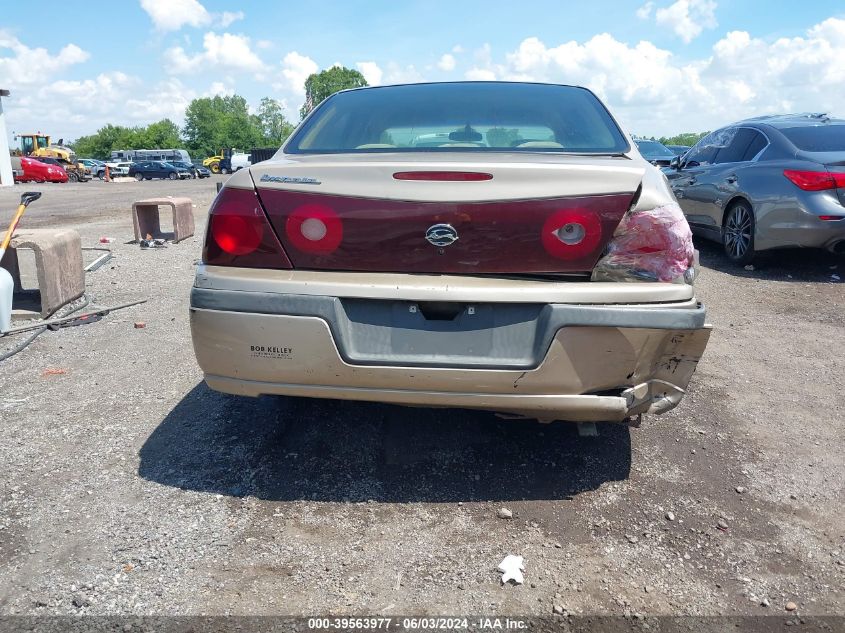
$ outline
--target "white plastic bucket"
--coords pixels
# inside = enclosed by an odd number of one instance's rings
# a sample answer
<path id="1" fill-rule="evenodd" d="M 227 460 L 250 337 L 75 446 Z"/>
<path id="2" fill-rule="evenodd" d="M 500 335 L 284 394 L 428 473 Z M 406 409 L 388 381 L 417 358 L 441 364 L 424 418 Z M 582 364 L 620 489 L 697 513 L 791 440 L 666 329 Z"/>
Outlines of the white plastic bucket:
<path id="1" fill-rule="evenodd" d="M 10 328 L 14 283 L 11 274 L 5 269 L 0 266 L 0 332 L 5 332 Z M 0 249 L 0 261 L 5 251 Z"/>

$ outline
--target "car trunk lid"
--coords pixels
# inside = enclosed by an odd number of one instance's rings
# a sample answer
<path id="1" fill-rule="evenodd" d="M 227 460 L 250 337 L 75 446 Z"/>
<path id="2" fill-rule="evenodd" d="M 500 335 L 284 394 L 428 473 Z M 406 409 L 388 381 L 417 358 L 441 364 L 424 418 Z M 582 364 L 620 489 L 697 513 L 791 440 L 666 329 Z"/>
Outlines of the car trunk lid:
<path id="1" fill-rule="evenodd" d="M 250 168 L 260 201 L 294 268 L 381 272 L 492 274 L 521 273 L 578 273 L 590 271 L 631 203 L 646 168 L 625 157 L 600 157 L 541 154 L 392 154 L 301 156 L 281 161 L 267 161 Z"/>

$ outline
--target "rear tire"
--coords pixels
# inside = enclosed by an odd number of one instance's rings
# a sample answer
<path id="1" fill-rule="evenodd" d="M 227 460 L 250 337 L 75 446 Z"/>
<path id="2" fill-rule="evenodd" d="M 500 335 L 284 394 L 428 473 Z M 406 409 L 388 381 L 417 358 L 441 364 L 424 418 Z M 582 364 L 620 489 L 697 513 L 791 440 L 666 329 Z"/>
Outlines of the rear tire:
<path id="1" fill-rule="evenodd" d="M 756 254 L 754 246 L 755 218 L 751 207 L 746 201 L 737 201 L 727 211 L 722 231 L 722 240 L 725 253 L 732 262 L 738 265 L 747 265 L 753 260 Z"/>
<path id="2" fill-rule="evenodd" d="M 171 172 L 168 177 L 171 180 L 177 180 L 178 178 L 178 174 L 174 172 Z"/>
<path id="3" fill-rule="evenodd" d="M 69 172 L 68 175 L 68 182 L 78 182 L 79 178 L 77 174 L 73 172 Z"/>
<path id="4" fill-rule="evenodd" d="M 136 181 L 140 182 L 140 181 L 144 180 L 144 175 L 140 173 L 136 173 L 135 176 Z"/>
<path id="5" fill-rule="evenodd" d="M 225 168 L 221 168 L 220 171 L 221 174 L 226 175 L 230 172 L 229 171 L 228 169 L 224 167 Z"/>

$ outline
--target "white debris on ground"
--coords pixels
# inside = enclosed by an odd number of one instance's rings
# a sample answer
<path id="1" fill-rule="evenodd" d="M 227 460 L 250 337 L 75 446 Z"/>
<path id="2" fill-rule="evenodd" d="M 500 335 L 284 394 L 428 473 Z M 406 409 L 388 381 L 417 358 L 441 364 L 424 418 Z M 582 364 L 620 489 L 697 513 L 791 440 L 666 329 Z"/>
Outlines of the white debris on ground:
<path id="1" fill-rule="evenodd" d="M 524 584 L 524 560 L 522 556 L 508 554 L 498 566 L 498 570 L 503 573 L 501 580 L 502 584 L 506 584 L 512 580 L 517 584 Z"/>

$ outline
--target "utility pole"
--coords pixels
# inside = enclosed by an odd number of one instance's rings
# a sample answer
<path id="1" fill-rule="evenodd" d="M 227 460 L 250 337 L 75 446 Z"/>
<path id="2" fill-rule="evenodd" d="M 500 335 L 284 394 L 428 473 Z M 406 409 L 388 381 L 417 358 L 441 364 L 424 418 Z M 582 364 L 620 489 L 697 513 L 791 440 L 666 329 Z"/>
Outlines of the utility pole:
<path id="1" fill-rule="evenodd" d="M 9 89 L 0 89 L 0 187 L 5 186 L 12 186 L 14 183 L 11 165 L 9 146 L 2 103 L 2 98 L 10 95 Z"/>

